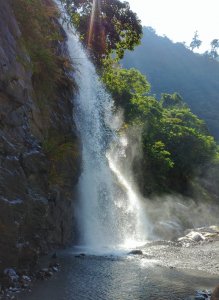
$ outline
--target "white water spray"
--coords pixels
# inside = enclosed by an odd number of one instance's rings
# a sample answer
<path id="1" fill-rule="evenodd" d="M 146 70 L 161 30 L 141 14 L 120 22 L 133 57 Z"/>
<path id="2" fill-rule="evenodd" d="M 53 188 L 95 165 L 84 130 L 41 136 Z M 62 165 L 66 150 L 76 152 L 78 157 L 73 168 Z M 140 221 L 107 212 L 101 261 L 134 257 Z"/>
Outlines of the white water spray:
<path id="1" fill-rule="evenodd" d="M 79 87 L 79 93 L 75 100 L 74 117 L 80 136 L 82 144 L 82 157 L 83 169 L 78 186 L 79 202 L 80 202 L 77 213 L 77 217 L 80 233 L 80 245 L 96 249 L 110 248 L 135 247 L 145 242 L 147 237 L 146 234 L 145 217 L 141 208 L 138 196 L 131 184 L 130 181 L 122 172 L 120 161 L 121 155 L 129 144 L 124 142 L 124 137 L 120 138 L 116 133 L 115 122 L 116 117 L 113 113 L 113 102 L 110 96 L 105 90 L 97 75 L 94 65 L 90 61 L 77 36 L 71 28 L 64 24 L 64 26 L 68 39 L 68 49 L 73 63 L 78 62 L 76 71 L 74 77 Z"/>

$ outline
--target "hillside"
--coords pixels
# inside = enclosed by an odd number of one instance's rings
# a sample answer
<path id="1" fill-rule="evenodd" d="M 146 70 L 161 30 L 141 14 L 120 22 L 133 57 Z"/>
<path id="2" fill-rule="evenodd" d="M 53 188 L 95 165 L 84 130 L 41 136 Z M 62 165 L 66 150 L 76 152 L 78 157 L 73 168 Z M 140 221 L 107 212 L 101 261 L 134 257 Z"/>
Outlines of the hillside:
<path id="1" fill-rule="evenodd" d="M 128 51 L 125 56 L 122 63 L 124 67 L 129 68 L 135 67 L 148 77 L 147 78 L 151 84 L 151 93 L 159 97 L 161 93 L 170 93 L 177 92 L 181 94 L 185 101 L 191 108 L 193 112 L 205 120 L 210 132 L 219 141 L 219 64 L 215 61 L 209 59 L 203 56 L 194 53 L 188 49 L 181 43 L 174 43 L 166 37 L 158 36 L 152 28 L 144 27 L 143 32 L 142 44 L 136 48 L 133 52 Z"/>

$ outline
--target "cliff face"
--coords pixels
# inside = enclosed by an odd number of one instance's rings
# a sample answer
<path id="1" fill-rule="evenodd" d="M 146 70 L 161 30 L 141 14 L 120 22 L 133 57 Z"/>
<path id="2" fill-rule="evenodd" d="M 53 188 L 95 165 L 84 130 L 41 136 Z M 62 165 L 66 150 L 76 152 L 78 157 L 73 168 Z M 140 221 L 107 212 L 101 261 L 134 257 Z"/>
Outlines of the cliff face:
<path id="1" fill-rule="evenodd" d="M 65 45 L 65 37 L 56 19 L 51 18 L 54 27 L 62 38 L 53 42 L 53 48 L 56 56 L 59 60 L 59 67 L 62 78 L 44 102 L 41 100 L 46 98 L 43 90 L 39 98 L 39 87 L 36 83 L 34 70 L 31 66 L 31 57 L 23 43 L 23 34 L 21 29 L 10 1 L 0 0 L 0 271 L 7 267 L 28 267 L 34 264 L 39 255 L 45 253 L 52 248 L 68 244 L 75 238 L 74 225 L 74 205 L 75 201 L 74 190 L 80 171 L 80 157 L 79 144 L 74 124 L 72 118 L 72 86 L 69 82 L 68 71 L 65 66 L 68 57 Z"/>

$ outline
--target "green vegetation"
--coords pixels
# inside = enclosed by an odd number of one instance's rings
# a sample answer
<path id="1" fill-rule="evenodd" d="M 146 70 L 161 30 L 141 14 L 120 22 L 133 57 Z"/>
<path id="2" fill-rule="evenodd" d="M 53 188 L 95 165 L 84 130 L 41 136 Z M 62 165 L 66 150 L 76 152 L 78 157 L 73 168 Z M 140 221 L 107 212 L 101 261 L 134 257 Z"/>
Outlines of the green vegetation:
<path id="1" fill-rule="evenodd" d="M 59 13 L 52 0 L 13 0 L 13 9 L 21 31 L 19 42 L 23 49 L 28 54 L 28 59 L 21 57 L 17 57 L 17 60 L 27 69 L 32 73 L 32 80 L 34 95 L 34 99 L 38 105 L 40 112 L 40 118 L 43 128 L 40 136 L 44 152 L 50 162 L 49 171 L 49 182 L 52 186 L 57 184 L 61 187 L 69 182 L 72 182 L 73 178 L 67 178 L 68 174 L 77 174 L 78 170 L 79 151 L 77 137 L 73 135 L 71 129 L 64 125 L 58 123 L 66 117 L 66 107 L 71 109 L 70 99 L 70 94 L 77 89 L 76 83 L 74 82 L 69 74 L 73 69 L 72 65 L 67 55 L 60 53 L 58 45 L 65 39 L 60 26 L 57 20 Z M 62 108 L 62 103 L 63 97 L 66 101 Z"/>
<path id="2" fill-rule="evenodd" d="M 138 101 L 138 98 L 144 98 L 144 95 L 149 92 L 150 86 L 146 79 L 138 70 L 134 69 L 126 70 L 127 69 L 122 69 L 118 66 L 116 67 L 112 64 L 105 65 L 105 67 L 103 70 L 102 79 L 105 84 L 115 100 L 115 104 L 122 107 L 125 112 L 125 118 L 127 121 L 133 118 L 134 112 L 139 113 L 136 109 L 136 101 Z"/>
<path id="3" fill-rule="evenodd" d="M 201 47 L 202 42 L 199 38 L 198 31 L 195 31 L 194 36 L 191 43 L 190 42 L 190 47 L 192 51 L 196 48 L 199 49 L 200 45 Z"/>
<path id="4" fill-rule="evenodd" d="M 219 39 L 213 39 L 210 44 L 211 46 L 211 47 L 210 51 L 207 51 L 203 54 L 210 58 L 215 59 L 217 59 L 219 56 L 218 52 L 219 44 Z"/>
<path id="5" fill-rule="evenodd" d="M 99 64 L 102 59 L 113 53 L 119 58 L 122 58 L 126 49 L 133 50 L 135 45 L 139 44 L 142 32 L 142 28 L 136 14 L 130 10 L 129 3 L 117 0 L 100 0 L 96 1 L 90 0 L 62 0 L 66 7 L 73 23 L 79 32 L 84 43 L 92 52 L 97 64 Z"/>
<path id="6" fill-rule="evenodd" d="M 115 99 L 116 104 L 124 108 L 126 126 L 138 125 L 142 127 L 142 138 L 143 156 L 141 164 L 142 168 L 142 177 L 137 179 L 141 184 L 142 190 L 145 194 L 149 194 L 153 192 L 159 192 L 176 191 L 182 193 L 187 193 L 190 181 L 201 172 L 205 165 L 217 157 L 217 146 L 213 138 L 209 135 L 204 122 L 194 115 L 183 101 L 182 97 L 178 93 L 170 94 L 163 94 L 159 102 L 153 97 L 148 95 L 150 86 L 145 77 L 138 71 L 134 69 L 126 70 L 115 66 L 106 68 L 103 74 L 103 80 Z"/>
<path id="7" fill-rule="evenodd" d="M 173 191 L 185 194 L 189 192 L 190 184 L 198 175 L 202 173 L 206 165 L 214 163 L 218 155 L 218 147 L 213 138 L 209 134 L 204 122 L 194 115 L 178 93 L 163 93 L 159 102 L 155 97 L 150 95 L 150 85 L 144 75 L 134 68 L 122 69 L 117 60 L 122 57 L 126 49 L 132 50 L 139 42 L 141 34 L 141 27 L 137 18 L 131 11 L 128 4 L 119 0 L 101 1 L 90 1 L 64 0 L 72 21 L 81 35 L 82 40 L 95 58 L 102 79 L 108 90 L 114 98 L 116 107 L 122 107 L 124 111 L 124 125 L 121 130 L 127 130 L 134 125 L 141 128 L 143 154 L 140 163 L 141 171 L 137 170 L 137 180 L 140 184 L 142 192 L 146 195 L 153 193 L 161 193 Z M 158 62 L 165 60 L 165 55 L 157 55 L 157 50 L 153 48 L 152 51 Z M 197 47 L 201 43 L 197 40 L 193 47 Z M 160 63 L 157 77 L 159 78 L 161 64 Z M 155 35 L 154 31 L 150 29 L 149 34 Z M 176 64 L 182 66 L 182 61 Z M 194 39 L 198 39 L 197 32 Z M 145 52 L 140 55 L 147 56 Z M 187 51 L 193 53 L 181 45 Z M 153 64 L 152 68 L 157 69 Z M 132 166 L 136 170 L 136 165 Z"/>
<path id="8" fill-rule="evenodd" d="M 123 67 L 128 68 L 137 68 L 142 74 L 146 75 L 151 85 L 151 93 L 156 95 L 159 100 L 162 93 L 167 93 L 171 94 L 175 92 L 179 93 L 195 114 L 204 119 L 211 134 L 219 141 L 219 85 L 218 81 L 219 75 L 219 63 L 215 60 L 211 59 L 207 56 L 194 53 L 190 50 L 180 43 L 174 43 L 166 37 L 158 36 L 152 28 L 144 27 L 142 42 L 140 46 L 136 47 L 134 51 L 126 53 L 122 62 Z M 217 39 L 213 43 L 213 51 L 217 51 Z"/>
<path id="9" fill-rule="evenodd" d="M 103 81 L 114 99 L 117 107 L 122 107 L 124 111 L 124 126 L 122 130 L 127 130 L 133 125 L 141 128 L 143 154 L 141 160 L 141 172 L 137 172 L 138 181 L 144 194 L 159 193 L 174 191 L 186 194 L 192 181 L 202 172 L 206 165 L 215 164 L 218 156 L 218 148 L 213 138 L 209 134 L 204 122 L 192 113 L 178 93 L 163 93 L 159 102 L 155 97 L 150 95 L 150 85 L 144 75 L 135 69 L 122 69 L 118 63 L 118 59 L 123 57 L 125 49 L 132 49 L 139 43 L 141 35 L 141 26 L 136 16 L 130 9 L 128 3 L 115 0 L 96 2 L 90 1 L 63 0 L 74 24 L 80 33 L 83 40 L 94 57 Z M 17 18 L 20 23 L 22 34 L 21 42 L 27 51 L 31 59 L 31 65 L 25 67 L 30 67 L 33 73 L 33 82 L 38 98 L 44 101 L 52 96 L 59 86 L 73 87 L 72 82 L 65 83 L 66 73 L 72 67 L 67 59 L 56 54 L 55 46 L 58 40 L 63 39 L 55 20 L 57 12 L 50 0 L 15 0 L 13 5 Z M 65 183 L 63 165 L 66 169 L 70 157 L 75 158 L 71 161 L 77 160 L 79 154 L 76 141 L 67 139 L 56 134 L 48 134 L 43 143 L 43 147 L 51 163 L 50 172 L 50 183 L 62 185 Z M 150 30 L 150 34 L 154 35 L 154 31 Z M 154 56 L 158 57 L 155 50 Z"/>
<path id="10" fill-rule="evenodd" d="M 58 55 L 56 48 L 57 42 L 63 40 L 63 37 L 60 32 L 60 29 L 55 20 L 58 15 L 58 11 L 51 0 L 13 0 L 13 6 L 14 12 L 18 21 L 20 29 L 22 34 L 19 42 L 20 42 L 24 49 L 30 57 L 30 61 L 26 61 L 20 57 L 16 58 L 24 65 L 25 68 L 29 68 L 32 73 L 32 80 L 35 92 L 39 103 L 44 103 L 55 97 L 56 91 L 59 86 L 75 87 L 74 83 L 66 74 L 66 72 L 70 71 L 72 67 L 68 58 Z"/>

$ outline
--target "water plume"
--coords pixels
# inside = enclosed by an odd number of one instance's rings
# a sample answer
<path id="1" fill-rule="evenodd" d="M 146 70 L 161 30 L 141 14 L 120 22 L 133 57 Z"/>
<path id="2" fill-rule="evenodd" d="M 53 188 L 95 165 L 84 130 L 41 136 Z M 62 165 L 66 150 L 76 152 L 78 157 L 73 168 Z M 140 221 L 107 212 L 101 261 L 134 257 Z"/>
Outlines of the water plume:
<path id="1" fill-rule="evenodd" d="M 131 177 L 123 173 L 126 158 L 125 154 L 128 146 L 128 139 L 124 136 L 117 134 L 122 123 L 120 111 L 118 115 L 114 114 L 114 105 L 111 96 L 107 93 L 96 72 L 95 68 L 81 44 L 73 29 L 64 24 L 64 28 L 68 38 L 68 49 L 73 62 L 75 57 L 81 58 L 74 76 L 79 88 L 79 92 L 77 96 L 74 100 L 74 117 L 78 131 L 80 135 L 82 146 L 82 164 L 83 170 L 78 185 L 78 198 L 77 218 L 80 235 L 80 245 L 94 249 L 108 249 L 136 247 L 140 244 L 146 243 L 147 235 L 147 225 L 146 218 L 140 204 L 140 199 L 136 190 L 131 182 Z M 91 20 L 91 30 L 90 35 L 92 32 L 92 17 Z"/>

